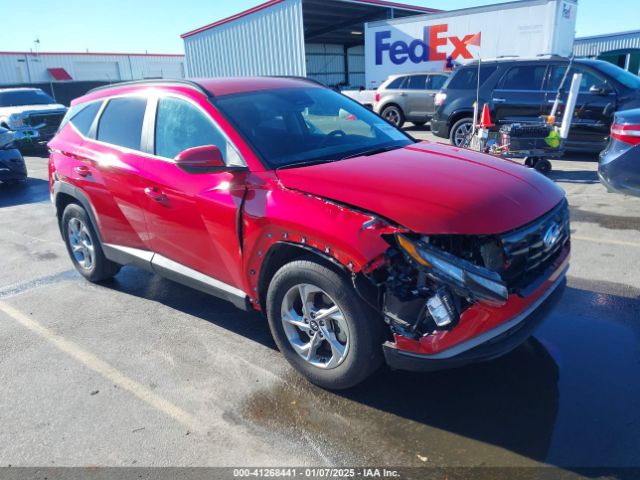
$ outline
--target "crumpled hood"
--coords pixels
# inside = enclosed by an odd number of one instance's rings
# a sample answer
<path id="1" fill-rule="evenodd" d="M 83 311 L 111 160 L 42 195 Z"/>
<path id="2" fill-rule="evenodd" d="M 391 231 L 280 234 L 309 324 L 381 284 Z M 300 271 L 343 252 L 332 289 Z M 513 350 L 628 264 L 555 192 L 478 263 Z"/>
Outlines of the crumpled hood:
<path id="1" fill-rule="evenodd" d="M 531 222 L 558 204 L 564 196 L 563 190 L 550 180 L 533 170 L 512 162 L 472 151 L 436 143 L 423 142 L 400 149 L 370 156 L 363 156 L 325 164 L 278 170 L 277 175 L 283 186 L 363 209 L 391 220 L 415 232 L 425 234 L 493 234 L 506 232 Z"/>

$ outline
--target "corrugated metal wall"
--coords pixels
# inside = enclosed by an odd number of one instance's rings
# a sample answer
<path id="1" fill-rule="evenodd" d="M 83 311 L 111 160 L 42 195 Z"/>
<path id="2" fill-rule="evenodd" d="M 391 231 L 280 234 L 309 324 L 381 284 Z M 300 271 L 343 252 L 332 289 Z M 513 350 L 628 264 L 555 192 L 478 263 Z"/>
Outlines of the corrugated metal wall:
<path id="1" fill-rule="evenodd" d="M 326 44 L 305 44 L 306 60 L 306 68 L 308 77 L 319 81 L 327 85 L 336 85 L 345 81 L 344 54 L 342 45 Z"/>
<path id="2" fill-rule="evenodd" d="M 344 50 L 343 45 L 329 44 L 314 44 L 310 43 L 305 45 L 307 76 L 331 86 L 345 83 L 345 71 Z M 356 87 L 365 85 L 364 57 L 364 46 L 357 46 L 348 49 L 348 57 L 349 77 L 346 81 L 348 85 Z"/>
<path id="3" fill-rule="evenodd" d="M 74 80 L 91 81 L 114 81 L 131 80 L 147 78 L 184 78 L 184 56 L 156 55 L 125 55 L 59 54 L 0 54 L 0 85 L 26 83 L 47 82 L 52 81 L 47 68 L 64 68 Z"/>
<path id="4" fill-rule="evenodd" d="M 622 33 L 618 34 L 598 36 L 583 38 L 577 38 L 574 43 L 574 54 L 577 56 L 597 56 L 604 52 L 626 49 L 640 49 L 640 30 L 634 32 Z"/>
<path id="5" fill-rule="evenodd" d="M 302 0 L 287 0 L 280 3 L 229 22 L 184 38 L 188 75 L 192 77 L 271 75 L 285 75 L 306 76 L 306 71 L 302 8 Z"/>

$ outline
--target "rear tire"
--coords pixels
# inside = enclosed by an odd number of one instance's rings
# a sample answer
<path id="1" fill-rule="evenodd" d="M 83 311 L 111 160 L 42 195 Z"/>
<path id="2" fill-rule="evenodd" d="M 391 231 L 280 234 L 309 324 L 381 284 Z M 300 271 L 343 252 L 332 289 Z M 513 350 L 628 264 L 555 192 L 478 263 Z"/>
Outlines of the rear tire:
<path id="1" fill-rule="evenodd" d="M 65 208 L 61 221 L 61 230 L 66 247 L 75 268 L 83 277 L 92 282 L 100 282 L 111 278 L 119 272 L 121 266 L 109 260 L 105 256 L 95 229 L 85 210 L 80 205 L 71 203 Z"/>
<path id="2" fill-rule="evenodd" d="M 370 376 L 383 362 L 382 348 L 384 323 L 380 315 L 362 301 L 346 277 L 317 262 L 317 257 L 308 256 L 287 264 L 277 271 L 270 283 L 267 294 L 266 308 L 270 329 L 278 348 L 293 367 L 318 386 L 334 390 L 350 388 Z"/>
<path id="3" fill-rule="evenodd" d="M 455 122 L 451 129 L 449 138 L 452 145 L 460 147 L 465 147 L 469 145 L 471 132 L 473 127 L 473 119 L 470 117 L 465 117 Z"/>
<path id="4" fill-rule="evenodd" d="M 392 104 L 383 108 L 381 112 L 381 116 L 390 123 L 394 125 L 398 128 L 400 128 L 404 125 L 405 121 L 405 117 L 403 112 L 401 108 L 394 104 Z"/>

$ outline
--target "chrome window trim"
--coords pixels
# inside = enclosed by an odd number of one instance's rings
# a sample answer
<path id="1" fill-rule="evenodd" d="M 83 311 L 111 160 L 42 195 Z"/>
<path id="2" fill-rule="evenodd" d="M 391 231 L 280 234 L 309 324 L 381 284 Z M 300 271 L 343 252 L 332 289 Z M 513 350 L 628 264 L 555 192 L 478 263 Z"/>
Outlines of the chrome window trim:
<path id="1" fill-rule="evenodd" d="M 159 160 L 176 165 L 175 160 L 160 156 L 150 153 L 98 140 L 97 137 L 97 127 L 106 107 L 111 99 L 127 97 L 143 97 L 147 99 L 147 108 L 149 108 L 149 101 L 155 98 L 156 102 L 160 98 L 159 91 L 152 87 L 147 90 L 154 90 L 142 92 L 139 91 L 103 97 L 86 103 L 91 103 L 101 101 L 103 103 L 95 118 L 94 123 L 89 133 L 93 133 L 97 138 L 93 138 L 83 135 L 71 122 L 67 122 L 74 127 L 74 131 L 85 141 L 91 142 L 114 149 L 126 154 L 136 154 L 147 158 Z M 192 103 L 202 110 L 211 120 L 237 154 L 238 158 L 242 160 L 243 165 L 237 165 L 248 168 L 246 161 L 236 146 L 225 133 L 202 107 L 187 97 L 171 92 L 167 93 L 188 101 Z M 143 142 L 141 137 L 141 148 Z"/>

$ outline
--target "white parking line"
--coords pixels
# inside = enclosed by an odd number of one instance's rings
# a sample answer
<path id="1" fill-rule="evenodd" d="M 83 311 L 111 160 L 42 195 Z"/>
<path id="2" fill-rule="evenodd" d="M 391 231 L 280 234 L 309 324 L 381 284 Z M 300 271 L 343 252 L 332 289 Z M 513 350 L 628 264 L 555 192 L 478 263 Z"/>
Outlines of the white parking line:
<path id="1" fill-rule="evenodd" d="M 640 243 L 634 242 L 607 239 L 587 237 L 575 235 L 572 235 L 571 238 L 572 240 L 587 241 L 597 243 L 611 244 L 616 245 L 633 247 L 640 248 Z"/>
<path id="2" fill-rule="evenodd" d="M 140 383 L 130 378 L 82 347 L 54 332 L 37 321 L 4 302 L 0 301 L 0 311 L 26 328 L 41 337 L 64 353 L 70 356 L 88 368 L 96 372 L 149 405 L 177 421 L 192 431 L 204 431 L 203 425 L 193 416 L 167 400 L 161 397 Z"/>

